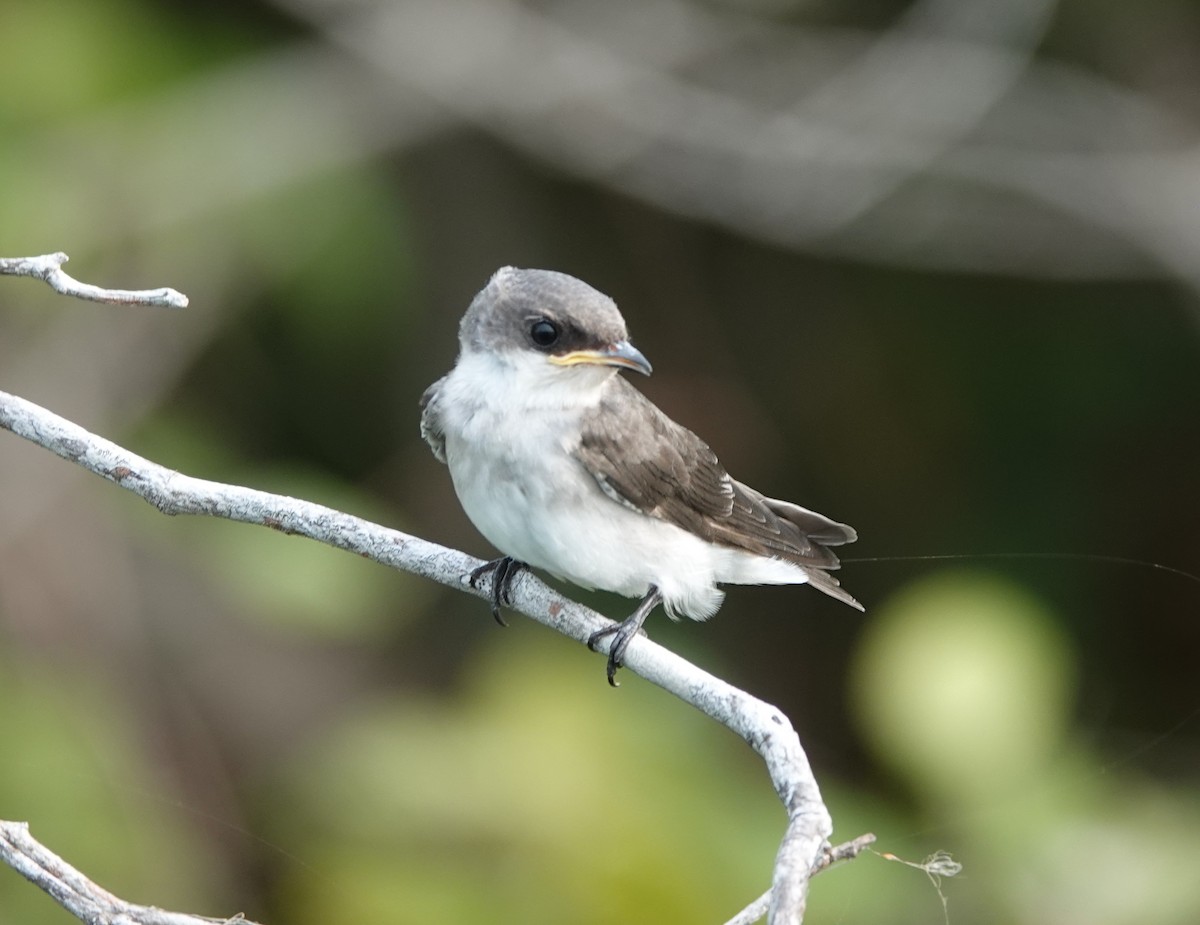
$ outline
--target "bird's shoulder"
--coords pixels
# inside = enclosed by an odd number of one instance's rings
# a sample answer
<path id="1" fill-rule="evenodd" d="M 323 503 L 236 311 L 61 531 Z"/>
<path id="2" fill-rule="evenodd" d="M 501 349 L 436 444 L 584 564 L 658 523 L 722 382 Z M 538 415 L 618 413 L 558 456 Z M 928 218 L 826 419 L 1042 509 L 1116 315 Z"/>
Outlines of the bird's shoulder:
<path id="1" fill-rule="evenodd" d="M 614 378 L 600 402 L 583 415 L 577 457 L 607 495 L 643 513 L 673 522 L 693 532 L 700 532 L 704 517 L 726 518 L 733 508 L 734 483 L 709 446 L 691 431 L 675 422 L 622 378 Z"/>
<path id="2" fill-rule="evenodd" d="M 420 428 L 421 436 L 430 447 L 435 457 L 441 462 L 446 463 L 444 424 L 442 420 L 441 401 L 447 377 L 443 376 L 427 388 L 422 395 L 419 402 L 421 410 Z"/>

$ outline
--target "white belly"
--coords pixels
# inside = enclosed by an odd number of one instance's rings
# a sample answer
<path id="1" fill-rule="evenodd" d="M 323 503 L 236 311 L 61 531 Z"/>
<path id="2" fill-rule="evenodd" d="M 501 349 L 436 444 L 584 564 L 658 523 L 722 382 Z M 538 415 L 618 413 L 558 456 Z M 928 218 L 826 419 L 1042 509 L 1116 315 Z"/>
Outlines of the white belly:
<path id="1" fill-rule="evenodd" d="M 460 503 L 475 526 L 500 552 L 586 588 L 598 588 L 631 597 L 644 597 L 652 583 L 662 592 L 667 613 L 703 620 L 715 613 L 724 598 L 717 583 L 801 583 L 808 579 L 802 570 L 788 563 L 714 546 L 677 527 L 633 511 L 608 498 L 576 460 L 562 453 L 554 459 L 520 460 L 510 453 L 489 454 L 468 448 L 447 435 L 447 459 Z"/>

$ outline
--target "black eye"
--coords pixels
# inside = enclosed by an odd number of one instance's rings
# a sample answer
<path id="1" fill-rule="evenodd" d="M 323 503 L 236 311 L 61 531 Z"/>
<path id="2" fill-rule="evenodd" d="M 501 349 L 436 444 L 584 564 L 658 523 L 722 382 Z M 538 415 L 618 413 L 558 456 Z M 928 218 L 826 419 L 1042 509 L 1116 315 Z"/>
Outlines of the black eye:
<path id="1" fill-rule="evenodd" d="M 539 319 L 530 326 L 530 336 L 535 345 L 542 348 L 550 347 L 559 339 L 560 333 L 558 326 L 552 321 L 545 319 Z"/>

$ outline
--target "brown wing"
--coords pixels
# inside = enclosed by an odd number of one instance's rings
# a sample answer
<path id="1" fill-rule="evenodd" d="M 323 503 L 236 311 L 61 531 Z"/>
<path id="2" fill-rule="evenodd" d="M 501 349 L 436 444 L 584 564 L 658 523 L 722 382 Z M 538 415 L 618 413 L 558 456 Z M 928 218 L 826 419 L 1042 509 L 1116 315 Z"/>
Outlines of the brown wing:
<path id="1" fill-rule="evenodd" d="M 855 541 L 854 529 L 791 503 L 770 499 L 729 477 L 711 449 L 692 432 L 675 423 L 623 379 L 614 378 L 609 394 L 584 421 L 583 434 L 576 456 L 611 498 L 643 513 L 674 524 L 706 540 L 763 555 L 778 557 L 805 567 L 824 570 L 838 567 L 838 558 L 826 547 Z M 832 577 L 817 572 L 812 583 L 825 592 L 857 605 Z"/>

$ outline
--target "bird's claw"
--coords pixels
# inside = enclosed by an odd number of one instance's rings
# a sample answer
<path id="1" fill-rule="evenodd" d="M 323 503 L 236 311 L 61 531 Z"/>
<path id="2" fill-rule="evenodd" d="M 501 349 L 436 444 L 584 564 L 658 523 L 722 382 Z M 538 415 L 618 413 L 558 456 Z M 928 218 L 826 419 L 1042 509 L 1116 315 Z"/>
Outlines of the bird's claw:
<path id="1" fill-rule="evenodd" d="M 512 604 L 511 591 L 512 582 L 519 573 L 528 567 L 525 563 L 506 556 L 485 563 L 469 573 L 468 582 L 471 587 L 477 589 L 479 581 L 487 574 L 494 573 L 491 585 L 491 612 L 497 623 L 503 627 L 508 625 L 501 615 L 501 605 L 509 606 Z"/>
<path id="2" fill-rule="evenodd" d="M 610 635 L 614 637 L 609 649 L 606 667 L 606 675 L 609 684 L 614 687 L 621 686 L 615 678 L 617 670 L 624 665 L 624 655 L 632 639 L 642 631 L 640 622 L 631 618 L 621 623 L 605 627 L 591 634 L 587 640 L 588 648 L 596 652 L 598 642 Z"/>

